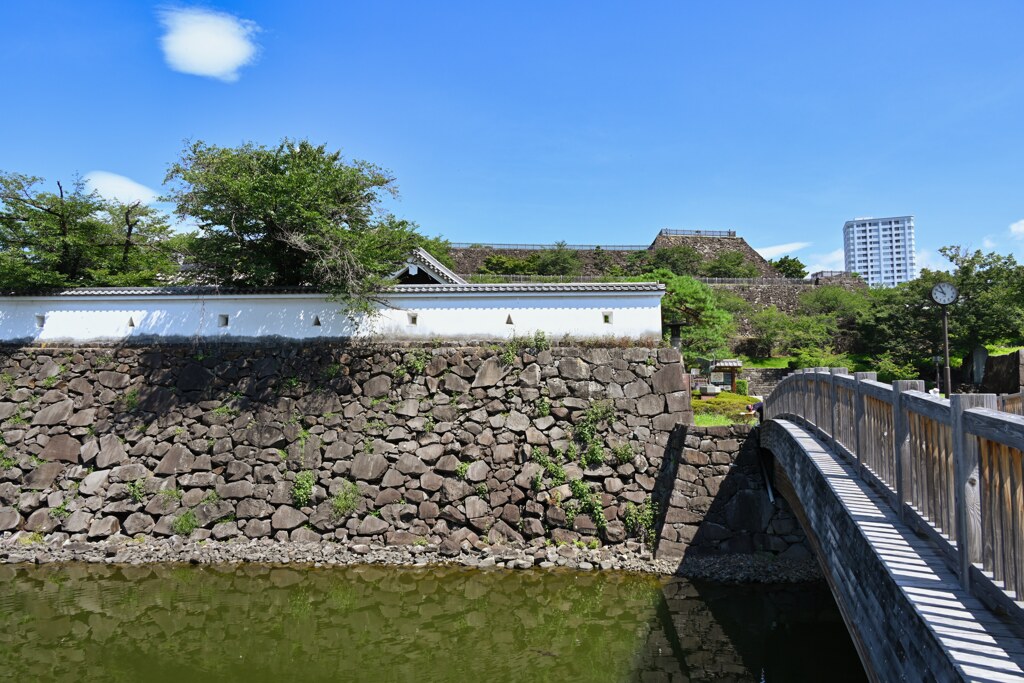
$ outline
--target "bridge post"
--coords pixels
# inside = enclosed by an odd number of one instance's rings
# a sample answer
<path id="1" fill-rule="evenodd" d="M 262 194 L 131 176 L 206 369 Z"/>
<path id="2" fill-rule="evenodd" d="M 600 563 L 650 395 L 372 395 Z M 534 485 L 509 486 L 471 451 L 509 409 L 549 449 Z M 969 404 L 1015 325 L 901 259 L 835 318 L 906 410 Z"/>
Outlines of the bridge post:
<path id="1" fill-rule="evenodd" d="M 862 389 L 861 382 L 866 380 L 877 381 L 877 373 L 873 372 L 855 372 L 854 376 L 856 383 L 855 408 L 855 423 L 854 427 L 855 437 L 855 446 L 859 475 L 863 478 L 864 473 L 863 464 L 862 441 L 866 443 L 866 438 L 862 434 L 865 429 L 866 422 L 864 404 L 864 395 Z"/>
<path id="2" fill-rule="evenodd" d="M 814 372 L 814 423 L 820 436 L 826 436 L 825 427 L 827 427 L 827 421 L 824 414 L 823 387 L 825 380 L 821 375 L 829 373 L 829 367 L 815 367 Z M 829 433 L 826 439 L 831 436 Z"/>
<path id="3" fill-rule="evenodd" d="M 838 442 L 836 435 L 837 414 L 839 406 L 836 393 L 836 375 L 846 375 L 848 369 L 844 367 L 830 368 L 830 442 L 832 447 L 835 452 L 839 452 L 836 446 Z"/>
<path id="4" fill-rule="evenodd" d="M 954 468 L 954 505 L 960 581 L 965 590 L 970 591 L 970 565 L 981 562 L 981 537 L 978 441 L 966 433 L 963 427 L 963 412 L 971 408 L 985 408 L 996 409 L 996 396 L 992 394 L 952 394 L 949 395 Z"/>
<path id="5" fill-rule="evenodd" d="M 909 423 L 902 405 L 902 393 L 911 390 L 924 391 L 925 385 L 922 380 L 897 380 L 892 383 L 893 391 L 893 408 L 895 481 L 897 509 L 900 520 L 905 522 L 905 506 L 907 499 L 907 492 L 911 472 L 909 428 Z"/>

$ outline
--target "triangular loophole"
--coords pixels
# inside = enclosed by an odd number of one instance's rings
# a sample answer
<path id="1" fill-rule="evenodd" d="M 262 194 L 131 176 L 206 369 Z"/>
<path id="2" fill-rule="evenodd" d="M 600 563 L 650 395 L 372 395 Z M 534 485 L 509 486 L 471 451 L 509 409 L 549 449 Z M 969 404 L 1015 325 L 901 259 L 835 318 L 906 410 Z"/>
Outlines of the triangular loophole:
<path id="1" fill-rule="evenodd" d="M 507 317 L 506 322 L 507 325 L 512 325 L 513 323 L 513 321 L 511 316 L 510 313 Z"/>
<path id="2" fill-rule="evenodd" d="M 135 321 L 134 321 L 133 317 L 130 317 L 128 323 L 128 327 L 133 329 L 136 325 Z"/>
<path id="3" fill-rule="evenodd" d="M 321 326 L 321 321 L 319 317 L 320 316 L 315 316 L 313 322 L 313 326 L 317 327 Z"/>

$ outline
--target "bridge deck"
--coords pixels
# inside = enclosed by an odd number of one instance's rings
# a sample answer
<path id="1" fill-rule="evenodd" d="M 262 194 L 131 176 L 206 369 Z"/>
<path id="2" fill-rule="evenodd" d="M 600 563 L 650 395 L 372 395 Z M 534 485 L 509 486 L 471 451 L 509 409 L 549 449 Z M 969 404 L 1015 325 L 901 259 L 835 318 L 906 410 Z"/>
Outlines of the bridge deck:
<path id="1" fill-rule="evenodd" d="M 879 494 L 858 476 L 853 466 L 802 427 L 792 422 L 776 419 L 777 423 L 802 447 L 873 550 L 890 577 L 922 620 L 936 637 L 946 655 L 966 681 L 1024 681 L 1024 641 L 1007 623 L 964 590 L 940 553 L 928 540 L 920 537 L 900 521 L 896 513 Z M 921 672 L 923 680 L 933 679 L 928 672 Z"/>

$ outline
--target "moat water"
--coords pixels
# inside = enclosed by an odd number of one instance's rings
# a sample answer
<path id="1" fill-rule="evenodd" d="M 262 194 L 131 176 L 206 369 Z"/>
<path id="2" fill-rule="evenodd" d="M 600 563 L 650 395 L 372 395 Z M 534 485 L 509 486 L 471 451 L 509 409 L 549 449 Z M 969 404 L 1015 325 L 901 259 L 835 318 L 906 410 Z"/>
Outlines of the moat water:
<path id="1" fill-rule="evenodd" d="M 360 567 L 322 569 L 254 566 L 178 566 L 124 567 L 76 564 L 0 569 L 0 679 L 15 681 L 174 681 L 178 683 L 197 681 L 408 681 L 412 682 L 613 681 L 865 681 L 865 675 L 832 597 L 823 583 L 784 588 L 723 586 L 621 573 Z"/>

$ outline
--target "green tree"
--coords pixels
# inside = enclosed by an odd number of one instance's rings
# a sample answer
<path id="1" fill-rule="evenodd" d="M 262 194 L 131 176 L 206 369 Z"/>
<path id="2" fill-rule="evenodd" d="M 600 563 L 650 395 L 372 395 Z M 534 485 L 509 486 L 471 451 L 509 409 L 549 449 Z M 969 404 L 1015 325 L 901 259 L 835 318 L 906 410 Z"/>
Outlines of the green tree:
<path id="1" fill-rule="evenodd" d="M 37 189 L 44 179 L 15 173 L 0 173 L 0 288 L 10 291 L 22 291 L 40 287 L 115 286 L 133 286 L 157 284 L 170 278 L 180 267 L 176 256 L 185 238 L 173 237 L 165 216 L 152 208 L 136 203 L 126 205 L 106 200 L 95 192 L 87 192 L 82 181 L 76 178 L 68 187 L 57 181 L 55 193 Z"/>
<path id="2" fill-rule="evenodd" d="M 808 274 L 805 265 L 798 258 L 786 255 L 776 260 L 769 260 L 770 265 L 781 275 L 788 278 L 805 278 Z"/>
<path id="3" fill-rule="evenodd" d="M 724 278 L 749 278 L 758 277 L 760 273 L 755 265 L 747 261 L 745 255 L 738 251 L 727 251 L 718 255 L 704 266 L 703 272 L 707 277 Z"/>
<path id="4" fill-rule="evenodd" d="M 578 253 L 574 250 L 568 249 L 565 242 L 557 242 L 554 249 L 542 250 L 530 258 L 535 273 L 543 275 L 552 275 L 571 276 L 578 275 L 581 271 L 582 265 Z"/>
<path id="5" fill-rule="evenodd" d="M 397 194 L 393 177 L 381 168 L 363 161 L 345 161 L 340 154 L 304 140 L 285 139 L 273 148 L 247 143 L 235 148 L 224 148 L 198 141 L 186 145 L 180 160 L 172 165 L 165 180 L 171 187 L 168 197 L 180 217 L 195 219 L 201 232 L 193 243 L 192 264 L 196 278 L 240 287 L 314 285 L 343 301 L 351 311 L 372 312 L 374 300 L 414 247 L 424 244 L 414 224 L 380 211 L 381 196 Z"/>
<path id="6" fill-rule="evenodd" d="M 728 353 L 728 343 L 736 328 L 731 315 L 717 305 L 716 297 L 710 287 L 690 277 L 677 275 L 665 268 L 630 278 L 633 281 L 657 281 L 666 285 L 666 294 L 662 300 L 662 317 L 665 324 L 680 324 L 681 351 L 687 360 L 714 355 L 721 357 Z"/>
<path id="7" fill-rule="evenodd" d="M 788 315 L 778 309 L 774 304 L 753 314 L 750 318 L 751 337 L 749 342 L 755 355 L 759 357 L 771 357 L 786 339 L 792 326 L 792 321 Z"/>
<path id="8" fill-rule="evenodd" d="M 678 275 L 699 275 L 704 257 L 695 249 L 686 245 L 673 245 L 675 246 L 657 248 L 650 253 L 649 264 L 652 269 L 667 269 Z"/>
<path id="9" fill-rule="evenodd" d="M 528 260 L 497 254 L 493 254 L 486 257 L 482 266 L 478 268 L 477 272 L 481 274 L 500 274 L 504 275 L 519 274 L 532 274 L 536 272 L 533 264 Z"/>
<path id="10" fill-rule="evenodd" d="M 998 342 L 1019 343 L 1024 337 L 1024 270 L 1011 255 L 985 254 L 978 250 L 972 252 L 957 246 L 946 246 L 938 251 L 954 265 L 953 280 L 959 291 L 959 297 L 949 310 L 951 348 L 966 361 L 975 347 Z M 943 279 L 942 275 L 926 271 L 922 275 L 922 279 L 932 282 Z"/>

